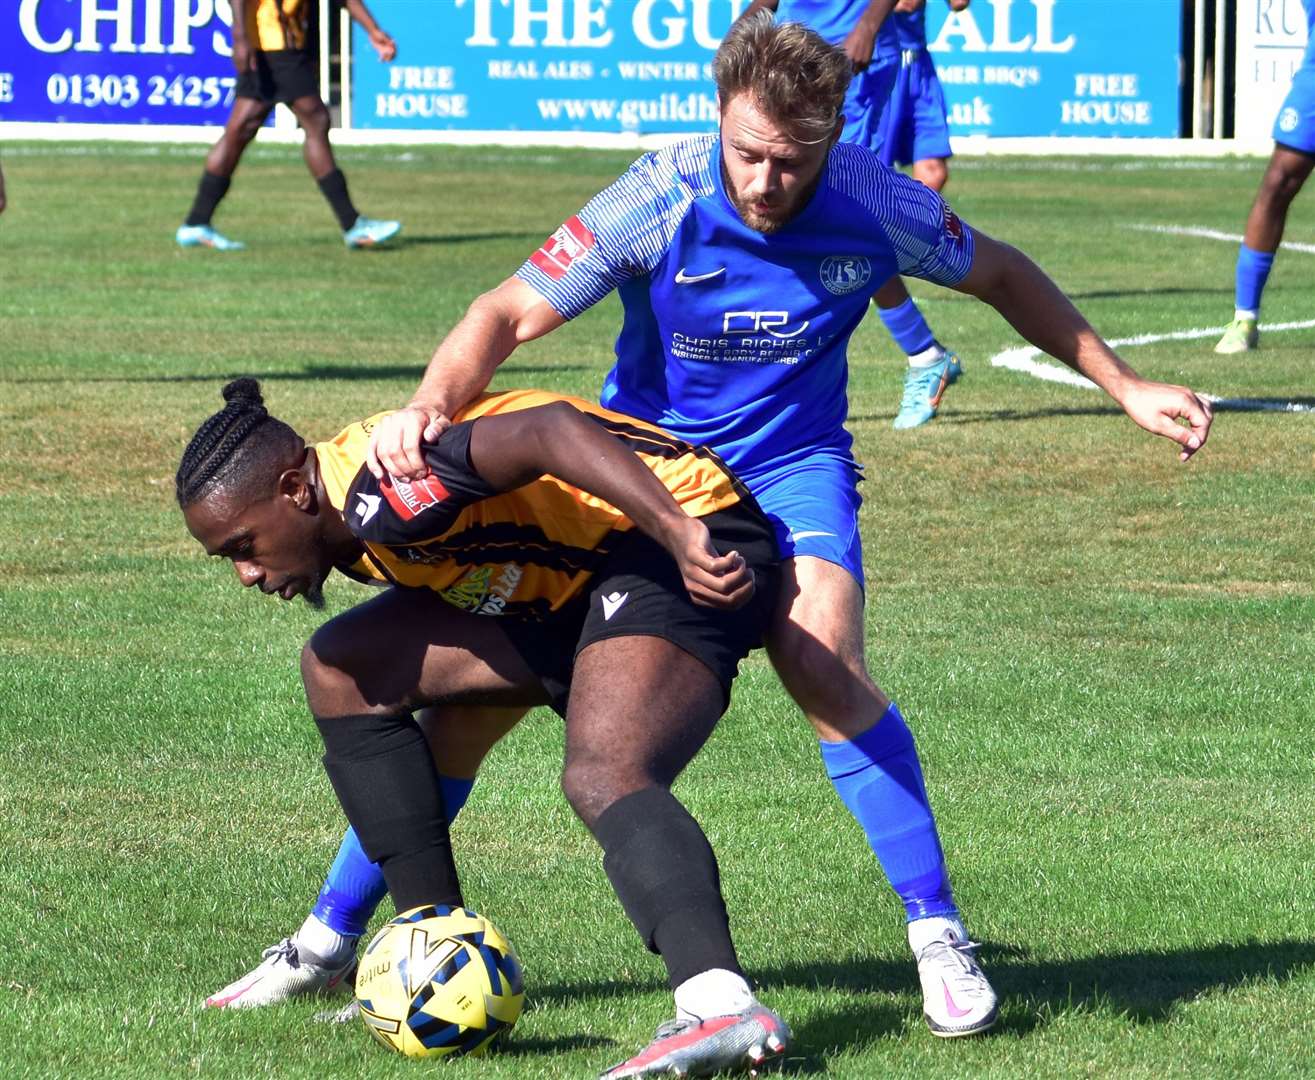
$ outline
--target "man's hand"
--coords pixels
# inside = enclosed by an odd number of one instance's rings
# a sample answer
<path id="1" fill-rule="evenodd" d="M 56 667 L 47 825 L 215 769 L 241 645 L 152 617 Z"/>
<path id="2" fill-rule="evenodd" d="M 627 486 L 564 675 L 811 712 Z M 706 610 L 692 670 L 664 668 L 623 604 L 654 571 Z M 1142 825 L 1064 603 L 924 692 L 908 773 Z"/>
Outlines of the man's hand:
<path id="1" fill-rule="evenodd" d="M 232 44 L 232 59 L 235 70 L 239 76 L 256 70 L 256 60 L 255 51 L 244 36 L 240 37 L 235 33 Z"/>
<path id="2" fill-rule="evenodd" d="M 1121 406 L 1132 420 L 1147 431 L 1169 438 L 1180 445 L 1180 461 L 1186 461 L 1205 444 L 1212 421 L 1212 413 L 1209 403 L 1186 387 L 1159 383 L 1138 379 L 1118 399 Z"/>
<path id="3" fill-rule="evenodd" d="M 451 420 L 437 408 L 414 403 L 382 419 L 373 431 L 365 460 L 371 474 L 381 481 L 386 474 L 402 480 L 418 480 L 428 475 L 429 469 L 424 457 L 422 444 L 435 442 L 443 432 L 451 426 Z"/>
<path id="4" fill-rule="evenodd" d="M 397 54 L 397 47 L 393 38 L 380 28 L 376 27 L 368 32 L 369 40 L 383 62 L 392 62 Z"/>
<path id="5" fill-rule="evenodd" d="M 876 35 L 876 30 L 869 25 L 866 20 L 861 20 L 846 37 L 842 45 L 843 50 L 849 58 L 854 72 L 860 72 L 866 70 L 872 59 Z"/>
<path id="6" fill-rule="evenodd" d="M 910 14 L 915 12 L 925 6 L 926 0 L 898 0 L 893 10 L 902 14 Z M 953 6 L 953 0 L 951 0 L 951 6 Z"/>
<path id="7" fill-rule="evenodd" d="M 755 591 L 754 575 L 742 556 L 735 552 L 719 555 L 713 545 L 706 525 L 698 519 L 686 517 L 679 527 L 680 535 L 671 541 L 669 549 L 675 558 L 691 600 L 697 605 L 722 610 L 733 610 L 748 602 Z"/>

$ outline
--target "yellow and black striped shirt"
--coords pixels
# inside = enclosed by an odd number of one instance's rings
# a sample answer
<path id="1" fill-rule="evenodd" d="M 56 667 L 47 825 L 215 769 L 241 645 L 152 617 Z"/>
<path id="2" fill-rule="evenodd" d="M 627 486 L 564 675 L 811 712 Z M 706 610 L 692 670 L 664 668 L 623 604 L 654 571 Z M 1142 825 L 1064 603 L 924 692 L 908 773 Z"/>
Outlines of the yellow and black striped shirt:
<path id="1" fill-rule="evenodd" d="M 263 51 L 306 50 L 309 32 L 310 0 L 247 0 L 244 17 L 247 39 L 253 48 Z"/>
<path id="2" fill-rule="evenodd" d="M 549 476 L 508 492 L 496 493 L 469 467 L 469 425 L 462 422 L 566 400 L 628 446 L 655 474 L 687 513 L 698 518 L 742 503 L 756 507 L 750 495 L 713 451 L 686 443 L 650 425 L 577 398 L 538 391 L 512 391 L 484 395 L 453 417 L 457 423 L 426 451 L 432 476 L 414 483 L 379 484 L 362 465 L 372 428 L 386 413 L 352 424 L 331 441 L 314 446 L 326 495 L 366 546 L 364 558 L 343 571 L 357 579 L 433 589 L 457 607 L 480 614 L 543 617 L 577 596 L 610 552 L 616 537 L 634 528 L 633 522 L 608 502 Z"/>

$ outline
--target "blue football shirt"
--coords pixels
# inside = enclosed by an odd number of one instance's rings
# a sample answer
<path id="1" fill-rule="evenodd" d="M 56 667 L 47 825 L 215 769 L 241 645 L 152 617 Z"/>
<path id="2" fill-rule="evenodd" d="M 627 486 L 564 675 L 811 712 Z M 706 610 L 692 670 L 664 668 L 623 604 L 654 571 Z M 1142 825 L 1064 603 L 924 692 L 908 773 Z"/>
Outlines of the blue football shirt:
<path id="1" fill-rule="evenodd" d="M 953 286 L 969 271 L 973 256 L 973 236 L 934 191 L 886 167 L 867 149 L 843 142 L 832 148 L 816 192 L 798 215 L 776 233 L 762 234 L 745 225 L 724 190 L 718 136 L 693 137 L 642 158 L 554 233 L 516 273 L 566 319 L 575 317 L 616 289 L 625 310 L 613 368 L 606 377 L 601 400 L 608 407 L 657 424 L 686 440 L 711 445 L 753 490 L 754 480 L 820 450 L 848 455 L 852 439 L 846 431 L 847 342 L 867 312 L 870 296 L 895 273 Z"/>
<path id="2" fill-rule="evenodd" d="M 868 6 L 870 0 L 780 0 L 776 15 L 777 21 L 793 21 L 807 25 L 832 45 L 840 45 L 858 23 Z M 887 17 L 880 28 L 873 49 L 873 65 L 899 62 L 900 47 L 893 17 Z"/>

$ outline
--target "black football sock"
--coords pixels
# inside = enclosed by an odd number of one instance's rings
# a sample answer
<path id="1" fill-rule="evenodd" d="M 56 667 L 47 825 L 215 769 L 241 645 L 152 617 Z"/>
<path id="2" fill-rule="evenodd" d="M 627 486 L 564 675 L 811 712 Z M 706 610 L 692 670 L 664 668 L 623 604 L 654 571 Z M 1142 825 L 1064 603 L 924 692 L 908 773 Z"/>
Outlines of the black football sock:
<path id="1" fill-rule="evenodd" d="M 317 179 L 318 186 L 334 212 L 344 232 L 350 229 L 355 223 L 359 215 L 350 198 L 345 175 L 337 168 Z"/>
<path id="2" fill-rule="evenodd" d="M 184 224 L 190 226 L 209 225 L 215 209 L 230 188 L 231 177 L 220 177 L 205 170 L 198 187 L 194 202 Z"/>
<path id="3" fill-rule="evenodd" d="M 716 967 L 742 974 L 730 935 L 727 912 L 721 893 L 715 856 L 700 826 L 668 790 L 654 786 L 620 798 L 599 817 L 593 831 L 604 852 L 604 868 L 622 905 L 648 948 L 662 956 L 673 989 L 694 975 Z"/>
<path id="4" fill-rule="evenodd" d="M 464 905 L 453 857 L 440 783 L 427 742 L 409 713 L 389 716 L 367 715 L 315 719 L 325 745 L 324 765 L 344 811 L 355 830 L 366 856 L 380 866 L 398 912 L 424 904 Z"/>

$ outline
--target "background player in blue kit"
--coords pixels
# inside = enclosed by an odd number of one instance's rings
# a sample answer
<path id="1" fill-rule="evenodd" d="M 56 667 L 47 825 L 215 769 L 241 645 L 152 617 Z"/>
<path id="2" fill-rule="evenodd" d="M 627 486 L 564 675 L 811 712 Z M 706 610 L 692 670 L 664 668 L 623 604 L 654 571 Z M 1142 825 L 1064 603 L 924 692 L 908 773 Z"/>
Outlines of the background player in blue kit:
<path id="1" fill-rule="evenodd" d="M 926 23 L 926 0 L 898 0 L 891 16 L 902 55 L 897 78 L 880 120 L 879 156 L 885 165 L 911 165 L 914 178 L 939 192 L 948 181 L 948 158 L 952 155 L 944 94 L 927 46 Z M 964 11 L 971 0 L 946 0 L 953 12 Z"/>
<path id="2" fill-rule="evenodd" d="M 715 449 L 746 485 L 775 526 L 784 562 L 782 598 L 768 634 L 769 653 L 784 685 L 815 727 L 827 771 L 903 903 L 929 1025 L 938 1036 L 972 1035 L 994 1024 L 996 996 L 977 964 L 954 901 L 912 734 L 897 709 L 869 676 L 864 659 L 864 602 L 857 466 L 846 424 L 847 342 L 865 315 L 872 292 L 897 274 L 911 274 L 976 297 L 994 306 L 1026 339 L 1075 368 L 1111 395 L 1137 424 L 1178 443 L 1184 461 L 1205 443 L 1211 420 L 1209 409 L 1190 389 L 1145 381 L 1119 359 L 1046 275 L 1027 256 L 963 224 L 934 191 L 882 165 L 869 149 L 840 141 L 843 100 L 852 67 L 847 56 L 798 23 L 774 23 L 766 13 L 734 24 L 713 60 L 721 110 L 719 134 L 690 138 L 642 158 L 565 223 L 506 281 L 477 299 L 437 349 L 412 403 L 376 426 L 367 465 L 412 480 L 427 473 L 421 443 L 436 438 L 519 344 L 548 334 L 616 290 L 624 307 L 614 366 L 603 383 L 602 402 Z"/>
<path id="3" fill-rule="evenodd" d="M 1235 316 L 1214 350 L 1221 354 L 1241 353 L 1256 348 L 1259 336 L 1257 323 L 1262 293 L 1284 231 L 1289 206 L 1315 167 L 1315 0 L 1304 0 L 1308 27 L 1308 41 L 1301 65 L 1272 129 L 1275 146 L 1249 215 L 1235 270 Z"/>
<path id="4" fill-rule="evenodd" d="M 843 48 L 855 71 L 844 101 L 842 139 L 881 153 L 883 118 L 901 69 L 901 49 L 892 13 L 897 0 L 754 0 L 741 18 L 752 18 L 761 10 L 774 11 L 779 22 L 794 21 L 809 27 L 830 43 Z M 898 431 L 920 426 L 934 418 L 945 390 L 963 373 L 957 355 L 941 346 L 898 275 L 876 290 L 873 300 L 887 329 L 908 358 L 904 392 L 893 425 Z"/>

